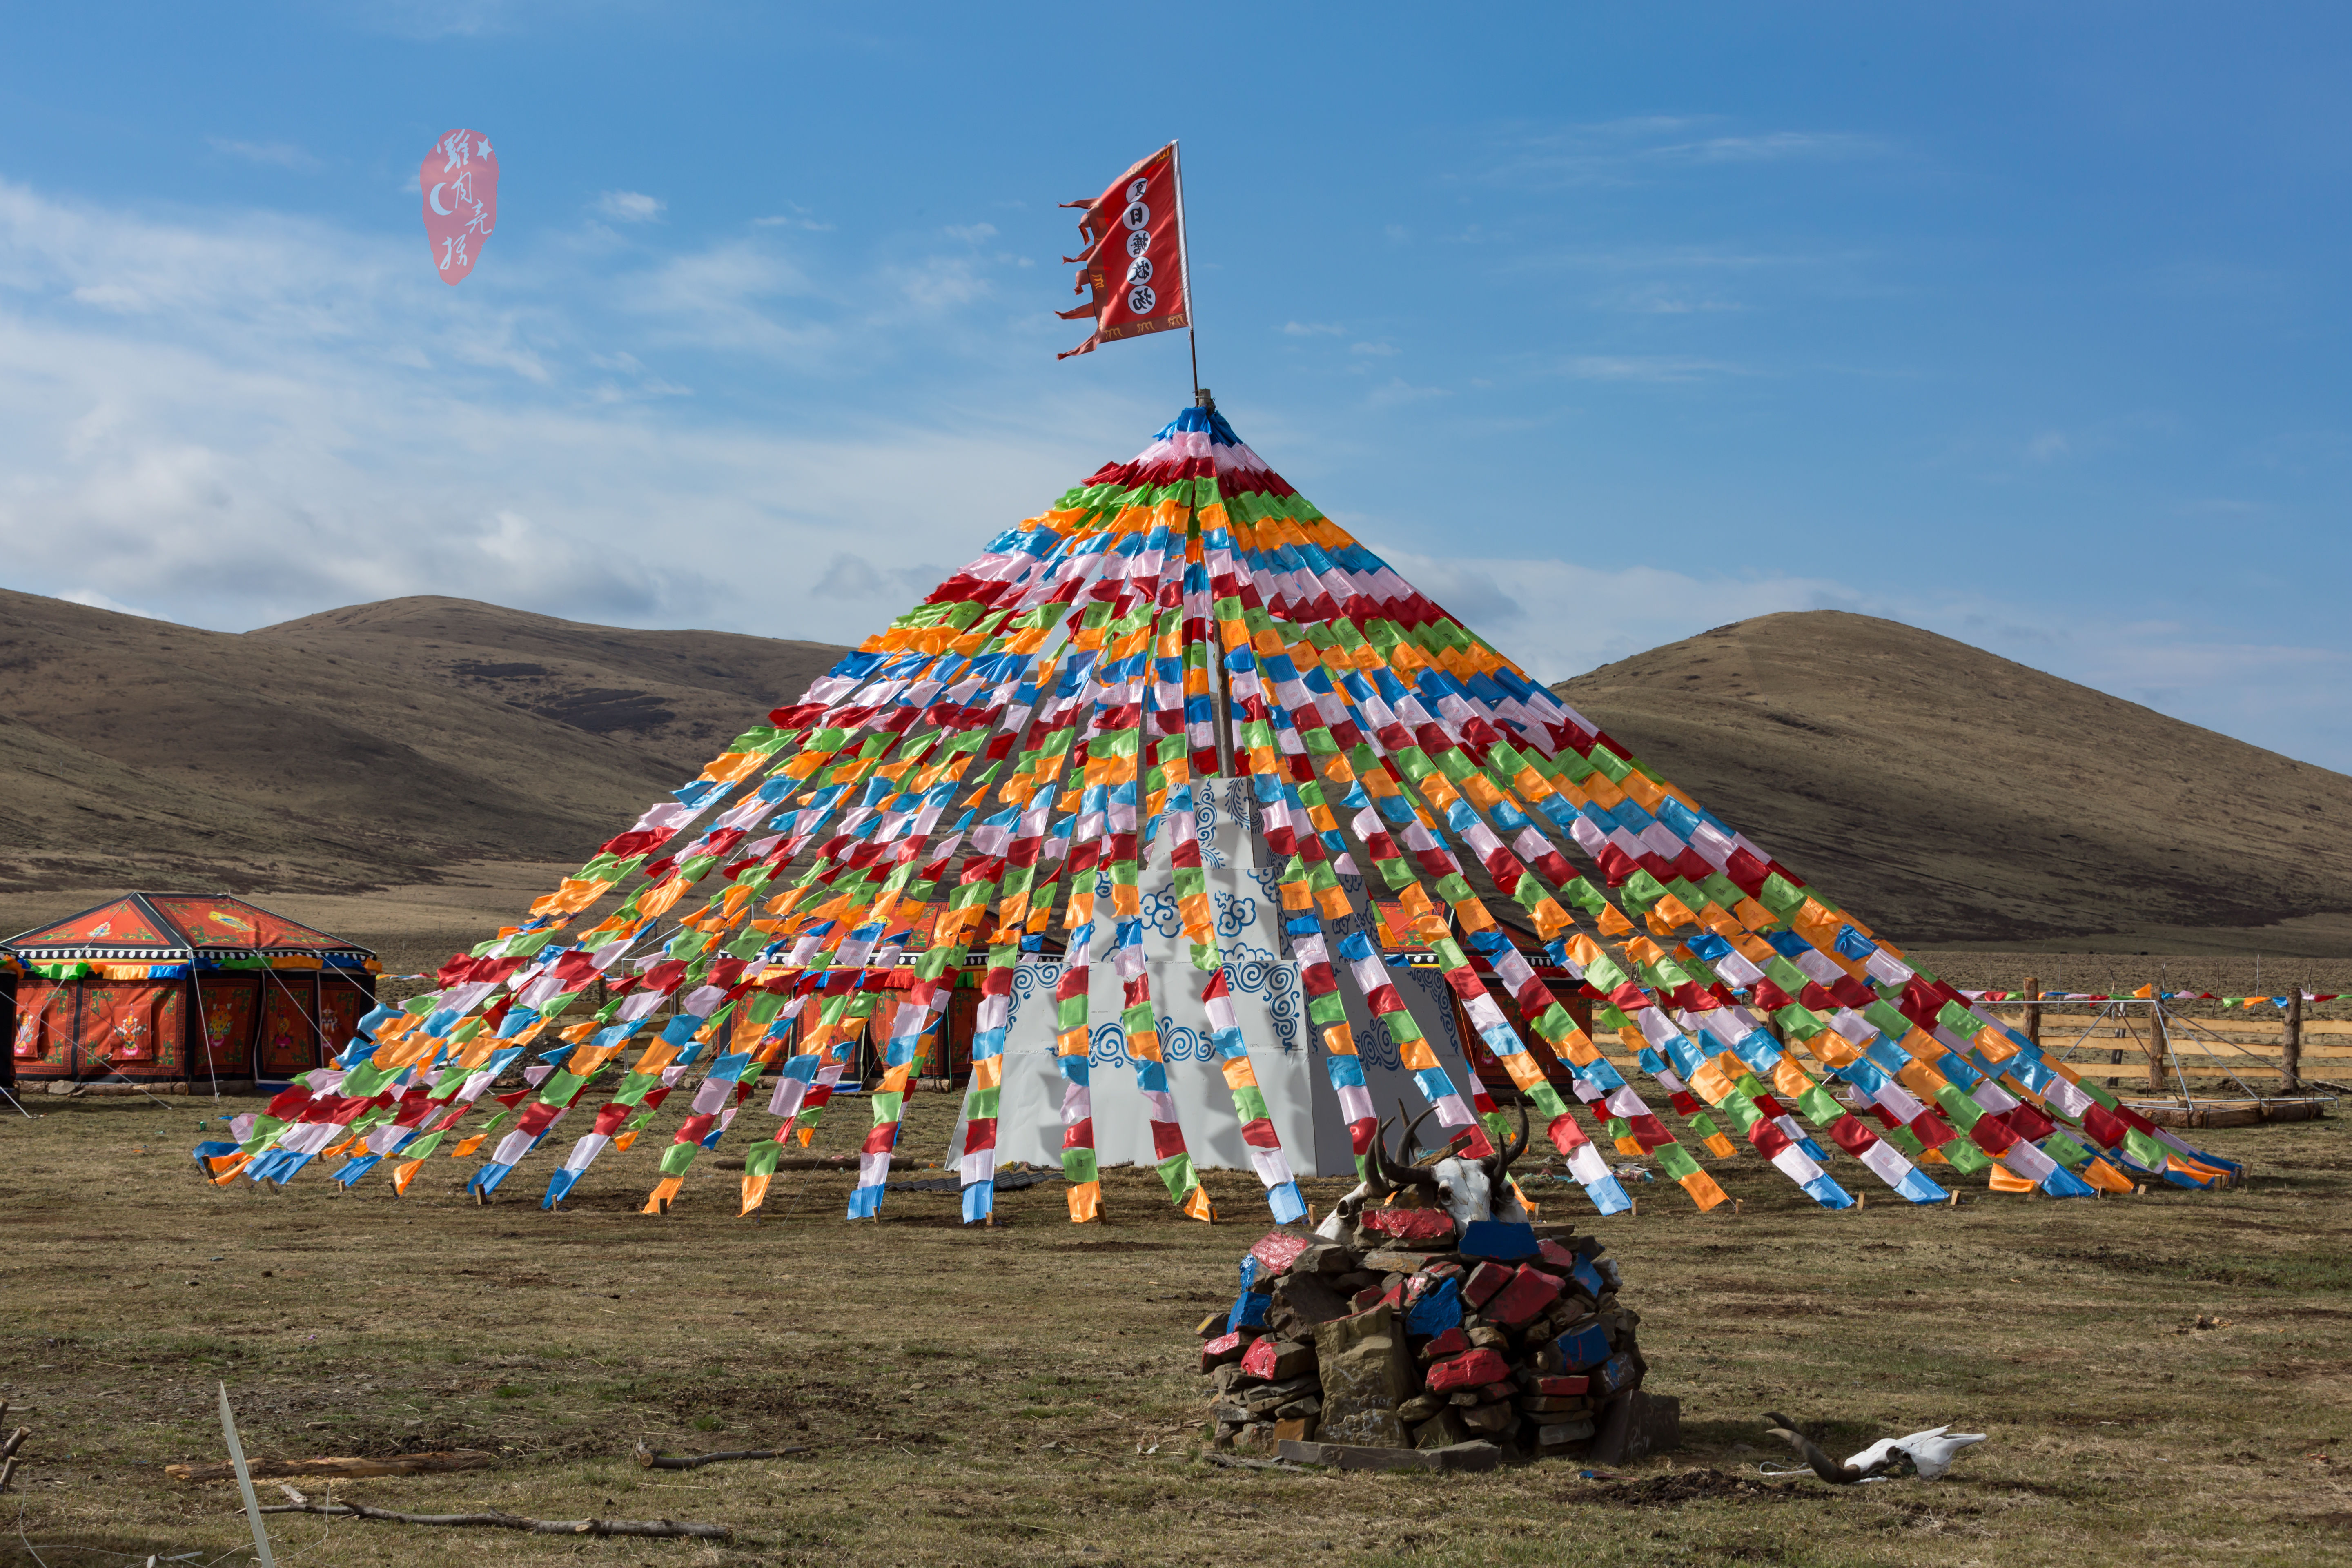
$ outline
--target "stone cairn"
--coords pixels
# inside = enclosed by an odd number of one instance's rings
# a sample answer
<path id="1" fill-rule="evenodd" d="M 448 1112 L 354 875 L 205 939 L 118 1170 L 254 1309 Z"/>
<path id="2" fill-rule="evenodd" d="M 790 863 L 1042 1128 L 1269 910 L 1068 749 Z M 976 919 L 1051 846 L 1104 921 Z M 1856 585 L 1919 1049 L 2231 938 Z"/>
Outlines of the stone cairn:
<path id="1" fill-rule="evenodd" d="M 1524 1456 L 1584 1455 L 1610 1403 L 1633 1400 L 1647 1368 L 1635 1342 L 1639 1312 L 1619 1303 L 1620 1274 L 1595 1237 L 1576 1237 L 1571 1226 L 1480 1220 L 1457 1229 L 1443 1212 L 1386 1210 L 1365 1218 L 1388 1232 L 1369 1248 L 1286 1229 L 1268 1233 L 1241 1262 L 1242 1292 L 1230 1310 L 1202 1321 L 1201 1362 L 1218 1447 L 1272 1451 L 1284 1440 L 1374 1447 L 1433 1449 L 1482 1441 Z"/>

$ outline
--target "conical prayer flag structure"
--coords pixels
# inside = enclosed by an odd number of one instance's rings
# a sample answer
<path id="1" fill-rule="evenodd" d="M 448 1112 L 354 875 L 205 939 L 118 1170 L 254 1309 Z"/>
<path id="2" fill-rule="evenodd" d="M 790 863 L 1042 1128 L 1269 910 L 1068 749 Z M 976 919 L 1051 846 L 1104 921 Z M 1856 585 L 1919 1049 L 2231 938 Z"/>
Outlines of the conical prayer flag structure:
<path id="1" fill-rule="evenodd" d="M 1185 1212 L 1208 1215 L 1200 1167 L 1253 1168 L 1277 1221 L 1304 1216 L 1297 1176 L 1360 1170 L 1382 1104 L 1402 1101 L 1480 1154 L 1495 1112 L 1473 1064 L 1497 1067 L 1601 1212 L 1629 1202 L 1575 1105 L 1620 1153 L 1648 1155 L 1704 1209 L 1726 1197 L 1689 1146 L 1730 1157 L 1738 1138 L 1826 1208 L 1853 1204 L 1849 1181 L 1927 1203 L 1948 1195 L 1928 1168 L 2074 1196 L 2153 1176 L 2203 1186 L 2234 1174 L 1989 1017 L 1527 676 L 1288 487 L 1211 407 L 1191 408 L 1131 461 L 1108 465 L 990 547 L 619 836 L 512 928 L 446 965 L 432 994 L 371 1014 L 344 1054 L 203 1156 L 216 1177 L 283 1181 L 323 1152 L 348 1185 L 387 1160 L 402 1191 L 429 1153 L 487 1152 L 467 1186 L 492 1193 L 586 1100 L 541 1200 L 554 1205 L 686 1089 L 647 1211 L 667 1206 L 693 1161 L 765 1091 L 762 1129 L 743 1160 L 742 1212 L 759 1207 L 783 1152 L 803 1143 L 867 1034 L 880 1068 L 851 1216 L 877 1214 L 919 1049 L 961 985 L 978 990 L 956 1148 L 967 1220 L 990 1214 L 999 1157 L 1060 1163 L 1074 1221 L 1097 1215 L 1103 1163 L 1150 1163 Z M 485 1090 L 529 1055 L 524 1088 L 468 1130 Z M 1589 1028 L 1614 1034 L 1639 1087 L 1595 1044 Z M 622 889 L 620 907 L 581 931 L 574 920 Z M 1841 1182 L 1832 1149 L 1861 1168 Z"/>

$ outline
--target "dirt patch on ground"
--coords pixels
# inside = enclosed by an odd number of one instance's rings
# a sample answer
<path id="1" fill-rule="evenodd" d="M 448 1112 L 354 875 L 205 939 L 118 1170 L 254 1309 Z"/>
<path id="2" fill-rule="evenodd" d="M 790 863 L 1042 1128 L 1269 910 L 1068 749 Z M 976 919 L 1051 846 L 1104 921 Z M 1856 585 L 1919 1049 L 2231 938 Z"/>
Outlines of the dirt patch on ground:
<path id="1" fill-rule="evenodd" d="M 1744 1502 L 1781 1502 L 1794 1500 L 1823 1500 L 1831 1494 L 1817 1483 L 1801 1479 L 1778 1479 L 1737 1474 L 1712 1468 L 1680 1469 L 1642 1479 L 1596 1483 L 1561 1493 L 1566 1500 L 1612 1504 L 1634 1508 L 1666 1506 L 1702 1500 L 1729 1500 Z"/>
<path id="2" fill-rule="evenodd" d="M 2340 1122 L 2215 1131 L 2213 1147 L 2255 1170 L 2248 1189 L 2062 1205 L 1968 1189 L 1961 1205 L 1825 1214 L 1752 1155 L 1706 1166 L 1745 1205 L 1701 1215 L 1669 1189 L 1632 1215 L 1573 1215 L 1643 1280 L 1642 1341 L 1654 1390 L 1683 1400 L 1685 1447 L 1588 1483 L 1553 1461 L 1475 1476 L 1291 1476 L 1188 1463 L 1204 1423 L 1192 1323 L 1234 1294 L 1237 1257 L 1268 1227 L 1259 1184 L 1246 1171 L 1204 1173 L 1223 1221 L 1212 1228 L 1177 1215 L 1151 1170 L 1105 1172 L 1109 1227 L 1074 1230 L 1058 1179 L 999 1196 L 1008 1229 L 963 1230 L 955 1193 L 890 1192 L 879 1224 L 845 1222 L 848 1173 L 782 1172 L 759 1217 L 737 1219 L 739 1176 L 705 1154 L 667 1216 L 638 1213 L 667 1140 L 607 1153 L 562 1214 L 536 1207 L 560 1148 L 541 1150 L 485 1210 L 463 1196 L 469 1161 L 435 1159 L 401 1199 L 378 1177 L 345 1192 L 310 1171 L 280 1193 L 204 1184 L 186 1158 L 204 1102 L 34 1102 L 39 1121 L 0 1120 L 0 1157 L 12 1181 L 0 1266 L 0 1395 L 35 1433 L 0 1521 L 0 1565 L 30 1567 L 8 1515 L 51 1564 L 239 1552 L 234 1488 L 171 1483 L 162 1465 L 222 1458 L 216 1383 L 228 1384 L 249 1454 L 289 1458 L 474 1447 L 499 1456 L 485 1471 L 337 1483 L 336 1496 L 394 1510 L 724 1521 L 739 1533 L 728 1546 L 663 1547 L 289 1519 L 279 1560 L 350 1568 L 670 1563 L 680 1568 L 832 1568 L 845 1561 L 1022 1568 L 1283 1562 L 1386 1568 L 1549 1561 L 1802 1563 L 1830 1568 L 1945 1560 L 1939 1534 L 2000 1563 L 2114 1555 L 2221 1568 L 2273 1561 L 2284 1520 L 2325 1515 L 2341 1501 L 2314 1452 L 2347 1452 L 2352 1427 L 2323 1395 L 2352 1353 L 2336 1277 L 2315 1265 L 2352 1198 L 2352 1139 Z M 1758 1476 L 1764 1410 L 1784 1410 L 1837 1453 L 1951 1420 L 1993 1434 L 1948 1482 L 1841 1488 Z M 807 1447 L 789 1459 L 653 1473 L 630 1458 L 638 1441 L 664 1453 Z M 908 1144 L 944 1149 L 957 1101 L 928 1091 L 909 1100 Z M 2220 1262 L 2254 1284 L 2103 1267 L 2115 1255 Z M 845 1098 L 819 1127 L 814 1152 L 854 1151 L 870 1119 Z M 1780 1303 L 1780 1315 L 1724 1316 L 1717 1297 Z M 2288 1156 L 2317 1173 L 2294 1186 L 2267 1177 Z M 2052 1253 L 2103 1250 L 2099 1260 L 2036 1267 Z M 1319 1206 L 1350 1184 L 1307 1183 Z M 2174 1335 L 2200 1315 L 2233 1327 Z"/>

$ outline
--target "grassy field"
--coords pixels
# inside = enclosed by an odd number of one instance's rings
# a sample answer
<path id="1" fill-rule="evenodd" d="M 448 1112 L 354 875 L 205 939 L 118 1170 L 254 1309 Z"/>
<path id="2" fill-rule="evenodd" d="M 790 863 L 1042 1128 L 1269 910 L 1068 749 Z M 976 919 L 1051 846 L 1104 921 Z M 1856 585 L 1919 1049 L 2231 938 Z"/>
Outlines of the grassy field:
<path id="1" fill-rule="evenodd" d="M 501 1455 L 496 1470 L 348 1482 L 336 1494 L 398 1510 L 694 1519 L 733 1525 L 732 1543 L 592 1541 L 276 1515 L 278 1561 L 300 1566 L 481 1563 L 986 1564 L 1717 1563 L 1988 1564 L 2055 1560 L 2210 1564 L 2352 1562 L 2352 1143 L 2342 1122 L 2205 1133 L 2254 1173 L 2246 1189 L 2063 1204 L 1972 1192 L 1960 1207 L 1821 1213 L 1754 1159 L 1716 1167 L 1745 1210 L 1697 1215 L 1675 1191 L 1647 1185 L 1636 1215 L 1594 1220 L 1566 1185 L 1549 1207 L 1600 1232 L 1626 1271 L 1656 1390 L 1683 1398 L 1686 1445 L 1606 1484 L 1557 1462 L 1459 1479 L 1242 1472 L 1204 1466 L 1191 1325 L 1231 1293 L 1235 1259 L 1265 1226 L 1253 1179 L 1213 1173 L 1226 1224 L 1179 1220 L 1147 1174 L 1109 1173 L 1109 1225 L 1074 1230 L 1054 1182 L 1003 1198 L 1006 1229 L 963 1231 L 950 1194 L 892 1194 L 881 1224 L 843 1221 L 844 1177 L 785 1173 L 761 1218 L 736 1220 L 729 1145 L 704 1156 L 670 1216 L 638 1215 L 658 1146 L 605 1157 L 561 1215 L 534 1207 L 553 1157 L 543 1150 L 488 1210 L 460 1200 L 466 1162 L 436 1161 L 402 1201 L 379 1179 L 345 1196 L 313 1171 L 280 1193 L 204 1185 L 184 1154 L 209 1104 L 35 1100 L 41 1120 L 0 1121 L 10 1210 L 0 1256 L 0 1392 L 34 1432 L 19 1486 L 0 1501 L 0 1563 L 81 1567 L 164 1556 L 246 1561 L 233 1485 L 172 1482 L 164 1463 L 222 1458 L 214 1381 L 228 1383 L 251 1454 L 291 1458 L 475 1446 Z M 1834 1450 L 1948 1420 L 1991 1434 L 1950 1479 L 1829 1489 L 1808 1479 L 1756 1487 L 1767 1407 L 1816 1426 Z M 628 1457 L 640 1439 L 667 1452 L 806 1444 L 806 1457 L 674 1473 L 643 1471 Z M 916 1096 L 907 1146 L 928 1155 L 946 1142 L 951 1101 Z M 819 1146 L 851 1147 L 864 1107 L 837 1101 Z"/>

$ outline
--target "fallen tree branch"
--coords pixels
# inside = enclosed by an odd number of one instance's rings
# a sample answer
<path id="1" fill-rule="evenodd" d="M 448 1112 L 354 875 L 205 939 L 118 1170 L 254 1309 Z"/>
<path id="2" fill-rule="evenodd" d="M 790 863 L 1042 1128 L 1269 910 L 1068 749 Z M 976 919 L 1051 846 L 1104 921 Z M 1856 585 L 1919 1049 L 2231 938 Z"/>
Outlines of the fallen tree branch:
<path id="1" fill-rule="evenodd" d="M 306 1501 L 267 1506 L 258 1510 L 265 1514 L 304 1513 L 425 1525 L 497 1528 L 546 1534 L 731 1540 L 731 1526 L 668 1521 L 643 1521 L 591 1518 L 572 1521 L 535 1520 L 497 1511 L 463 1514 L 432 1515 L 406 1513 L 356 1504 Z"/>
<path id="2" fill-rule="evenodd" d="M 1315 1473 L 1303 1467 L 1286 1461 L 1253 1459 L 1205 1450 L 1199 1457 L 1203 1462 L 1216 1467 L 1274 1470 L 1295 1474 L 1307 1475 Z M 1169 1456 L 1181 1460 L 1181 1456 Z"/>
<path id="3" fill-rule="evenodd" d="M 643 1468 L 663 1470 L 689 1470 L 718 1462 L 763 1459 L 811 1452 L 810 1446 L 798 1446 L 781 1448 L 719 1451 L 690 1456 L 660 1456 L 641 1441 L 635 1449 L 635 1461 Z"/>
<path id="4" fill-rule="evenodd" d="M 0 1444 L 0 1494 L 7 1490 L 19 1462 L 16 1457 L 17 1450 L 30 1435 L 30 1427 L 20 1426 Z M 0 1421 L 4 1421 L 9 1407 L 8 1401 L 0 1400 Z"/>
<path id="5" fill-rule="evenodd" d="M 487 1468 L 496 1463 L 496 1455 L 481 1450 L 462 1450 L 371 1458 L 325 1458 L 294 1460 L 259 1458 L 248 1461 L 247 1472 L 255 1479 L 294 1478 L 338 1479 L 437 1473 Z M 234 1479 L 234 1467 L 226 1462 L 197 1465 L 181 1464 L 165 1467 L 165 1473 L 175 1479 L 193 1482 Z"/>

